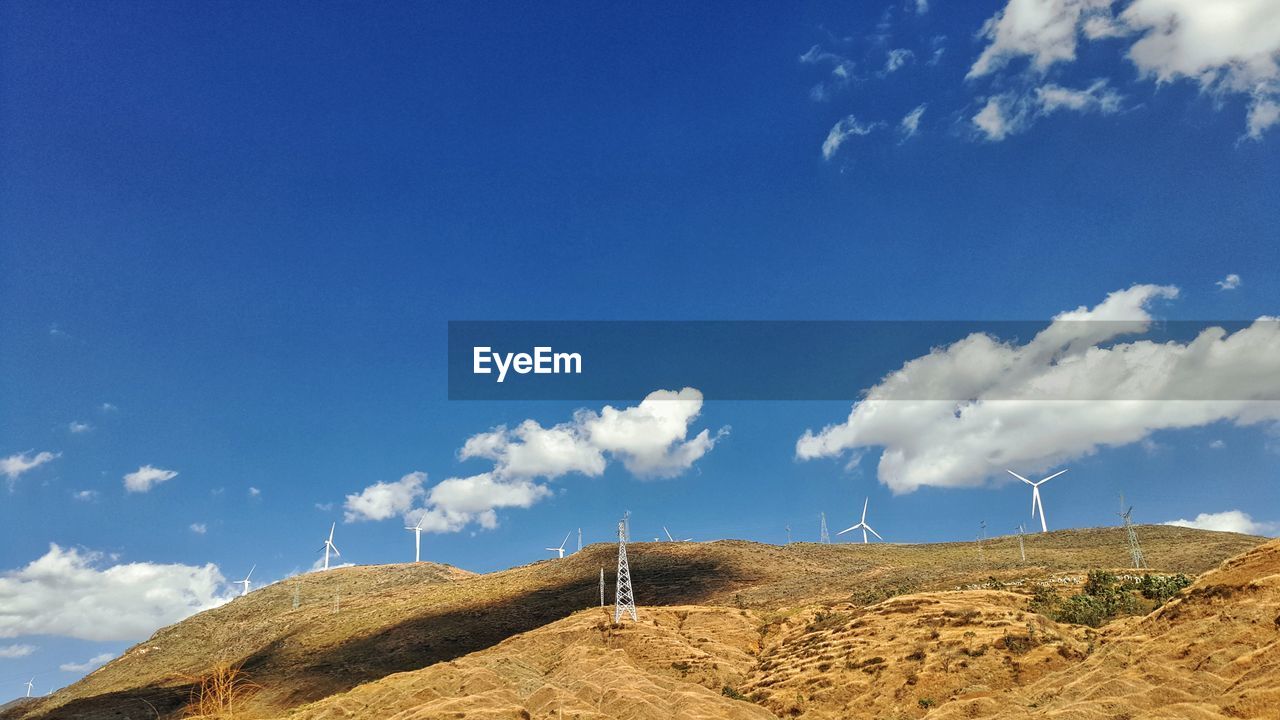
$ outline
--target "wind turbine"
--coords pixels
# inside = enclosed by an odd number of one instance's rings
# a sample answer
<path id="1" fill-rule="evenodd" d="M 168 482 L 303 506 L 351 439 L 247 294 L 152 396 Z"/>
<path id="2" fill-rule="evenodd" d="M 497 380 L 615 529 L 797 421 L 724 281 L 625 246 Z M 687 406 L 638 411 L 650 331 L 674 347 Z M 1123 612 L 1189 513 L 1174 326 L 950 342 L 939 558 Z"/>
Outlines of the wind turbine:
<path id="1" fill-rule="evenodd" d="M 864 544 L 868 543 L 868 539 L 867 535 L 868 531 L 879 539 L 883 541 L 883 538 L 876 533 L 866 522 L 867 507 L 869 502 L 869 497 L 864 500 L 864 507 L 861 518 L 859 523 L 844 530 L 838 532 L 837 535 L 841 535 L 850 531 L 861 528 L 862 529 L 863 541 Z"/>
<path id="2" fill-rule="evenodd" d="M 564 554 L 565 546 L 573 531 L 567 534 L 559 547 L 551 547 L 545 548 L 545 550 L 558 553 L 558 558 L 563 560 Z"/>
<path id="3" fill-rule="evenodd" d="M 333 541 L 334 534 L 336 526 L 336 522 L 331 525 L 331 530 L 322 548 L 325 554 L 324 561 L 324 565 L 323 569 L 328 571 L 330 563 L 330 552 L 332 551 L 333 555 L 340 557 L 340 553 Z"/>
<path id="4" fill-rule="evenodd" d="M 420 551 L 422 528 L 426 515 L 425 511 L 420 517 L 415 526 L 410 527 L 406 525 L 406 530 L 411 531 L 415 533 L 415 562 L 421 562 L 420 557 Z"/>
<path id="5" fill-rule="evenodd" d="M 669 542 L 691 542 L 693 538 L 687 538 L 681 541 L 676 541 L 672 536 L 666 526 L 663 526 L 663 529 Z"/>
<path id="6" fill-rule="evenodd" d="M 253 571 L 256 567 L 255 563 L 244 579 L 243 579 L 232 584 L 242 584 L 242 591 L 241 596 L 247 595 L 250 585 L 250 578 Z"/>
<path id="7" fill-rule="evenodd" d="M 29 682 L 25 684 L 27 688 L 26 695 L 28 698 L 32 696 L 32 693 L 34 681 L 34 677 L 33 676 Z"/>
<path id="8" fill-rule="evenodd" d="M 1038 507 L 1042 528 L 1042 532 L 1047 534 L 1047 525 L 1042 501 L 1039 489 L 1039 486 L 1060 475 L 1068 471 L 1065 469 L 1035 482 L 1034 482 L 1016 473 L 1011 470 L 1007 470 L 1007 472 L 1033 488 L 1032 503 L 1032 517 L 1034 520 Z"/>

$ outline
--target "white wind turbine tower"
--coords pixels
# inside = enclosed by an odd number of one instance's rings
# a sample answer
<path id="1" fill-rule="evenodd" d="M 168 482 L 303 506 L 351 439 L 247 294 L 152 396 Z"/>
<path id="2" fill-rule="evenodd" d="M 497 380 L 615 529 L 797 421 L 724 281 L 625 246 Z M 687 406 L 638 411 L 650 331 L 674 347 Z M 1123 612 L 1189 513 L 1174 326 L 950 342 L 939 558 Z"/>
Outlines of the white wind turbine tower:
<path id="1" fill-rule="evenodd" d="M 559 547 L 548 547 L 544 549 L 550 552 L 558 552 L 558 559 L 563 559 L 564 555 L 565 546 L 573 531 L 567 534 Z"/>
<path id="2" fill-rule="evenodd" d="M 422 532 L 422 525 L 427 514 L 424 512 L 413 527 L 406 526 L 405 530 L 414 532 L 415 536 L 415 563 L 421 562 L 420 557 L 421 536 Z"/>
<path id="3" fill-rule="evenodd" d="M 1007 470 L 1007 472 L 1033 488 L 1032 505 L 1032 517 L 1035 518 L 1038 507 L 1042 528 L 1042 532 L 1047 533 L 1047 524 L 1039 488 L 1039 486 L 1068 471 L 1065 469 L 1035 482 L 1015 473 L 1011 470 Z"/>
<path id="4" fill-rule="evenodd" d="M 861 518 L 859 523 L 844 530 L 838 532 L 837 535 L 841 535 L 850 531 L 861 528 L 862 529 L 863 541 L 864 544 L 868 543 L 868 531 L 879 539 L 883 541 L 882 537 L 866 523 L 866 519 L 867 509 L 869 501 L 869 497 L 864 500 L 864 507 Z"/>
<path id="5" fill-rule="evenodd" d="M 333 555 L 340 557 L 340 553 L 334 544 L 333 539 L 336 526 L 336 522 L 331 525 L 331 530 L 322 548 L 325 554 L 324 561 L 324 565 L 323 569 L 327 571 L 330 565 L 330 552 L 332 551 Z"/>
<path id="6" fill-rule="evenodd" d="M 34 678 L 33 676 L 29 682 L 25 684 L 27 689 L 26 693 L 26 697 L 31 697 L 34 683 Z"/>
<path id="7" fill-rule="evenodd" d="M 250 585 L 250 578 L 255 568 L 256 570 L 256 564 L 254 564 L 249 572 L 244 579 L 235 582 L 234 584 L 242 584 L 242 591 L 241 596 L 247 595 Z"/>

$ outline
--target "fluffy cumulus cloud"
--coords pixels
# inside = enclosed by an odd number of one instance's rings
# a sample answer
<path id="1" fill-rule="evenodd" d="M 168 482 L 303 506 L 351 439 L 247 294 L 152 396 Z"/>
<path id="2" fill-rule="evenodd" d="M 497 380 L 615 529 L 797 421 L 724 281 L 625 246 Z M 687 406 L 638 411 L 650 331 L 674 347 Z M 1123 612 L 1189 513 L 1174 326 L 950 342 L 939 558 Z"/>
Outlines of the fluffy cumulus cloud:
<path id="1" fill-rule="evenodd" d="M 223 603 L 229 598 L 220 594 L 225 581 L 215 565 L 192 566 L 177 564 L 132 563 L 104 565 L 101 554 L 63 548 L 53 543 L 46 554 L 19 569 L 0 574 L 0 623 L 0 638 L 40 635 L 55 635 L 94 641 L 136 641 L 148 636 L 157 629 Z"/>
<path id="2" fill-rule="evenodd" d="M 636 406 L 621 408 L 606 406 L 600 410 L 580 409 L 566 422 L 548 427 L 529 419 L 511 428 L 502 426 L 469 437 L 459 452 L 460 460 L 483 459 L 492 462 L 492 470 L 473 475 L 446 479 L 427 489 L 425 473 L 411 473 L 395 483 L 376 483 L 346 498 L 346 520 L 381 520 L 402 515 L 408 525 L 420 524 L 427 532 L 455 532 L 473 523 L 485 528 L 496 527 L 498 508 L 526 508 L 553 494 L 546 482 L 572 473 L 594 478 L 603 474 L 612 459 L 622 463 L 629 472 L 641 478 L 671 478 L 684 472 L 713 448 L 728 428 L 713 434 L 707 428 L 690 436 L 690 428 L 701 412 L 703 397 L 697 389 L 687 388 L 677 391 L 658 390 L 650 394 Z"/>
<path id="3" fill-rule="evenodd" d="M 144 493 L 149 491 L 157 485 L 168 481 L 177 476 L 178 472 L 148 465 L 143 465 L 136 471 L 124 475 L 123 482 L 126 491 L 132 493 Z"/>
<path id="4" fill-rule="evenodd" d="M 11 455 L 0 460 L 0 473 L 6 477 L 11 491 L 18 477 L 31 470 L 49 462 L 59 457 L 61 453 L 55 453 L 44 451 L 38 453 L 28 451 Z"/>
<path id="5" fill-rule="evenodd" d="M 1276 523 L 1262 522 L 1255 521 L 1249 514 L 1238 510 L 1231 510 L 1215 513 L 1200 513 L 1193 520 L 1181 519 L 1166 522 L 1165 525 L 1256 535 L 1274 535 L 1280 528 Z"/>
<path id="6" fill-rule="evenodd" d="M 428 476 L 423 472 L 412 472 L 393 482 L 378 482 L 365 488 L 361 492 L 347 496 L 344 506 L 344 518 L 347 523 L 368 520 L 379 521 L 402 515 L 411 509 L 417 500 L 425 495 L 424 484 Z"/>
<path id="7" fill-rule="evenodd" d="M 824 159 L 829 161 L 850 138 L 868 135 L 879 127 L 880 123 L 865 123 L 858 121 L 854 115 L 848 115 L 836 123 L 830 130 L 822 146 L 822 155 Z"/>
<path id="8" fill-rule="evenodd" d="M 1221 280 L 1215 283 L 1219 288 L 1221 290 L 1233 290 L 1239 288 L 1242 283 L 1241 277 L 1237 274 L 1231 273 Z"/>
<path id="9" fill-rule="evenodd" d="M 977 333 L 910 361 L 865 392 L 844 422 L 806 433 L 796 443 L 798 459 L 852 456 L 880 447 L 878 478 L 896 493 L 909 492 L 923 486 L 974 486 L 1003 475 L 1007 467 L 1024 474 L 1039 472 L 1108 447 L 1140 443 L 1154 432 L 1202 426 L 1225 421 L 1243 425 L 1277 422 L 1280 414 L 1280 320 L 1265 317 L 1233 333 L 1211 326 L 1187 342 L 1122 341 L 1124 337 L 1145 332 L 1152 320 L 1148 309 L 1156 300 L 1176 298 L 1176 287 L 1137 285 L 1111 294 L 1097 306 L 1062 313 L 1024 345 Z"/>
<path id="10" fill-rule="evenodd" d="M 1139 75 L 1161 84 L 1184 80 L 1217 97 L 1239 96 L 1247 102 L 1246 136 L 1256 139 L 1280 121 L 1280 5 L 1272 0 L 1013 0 L 983 25 L 980 35 L 987 43 L 966 76 L 972 80 L 999 73 L 1016 60 L 1027 59 L 1025 83 L 1036 88 L 1053 66 L 1075 61 L 1080 43 L 1110 39 L 1120 40 L 1125 55 Z"/>
<path id="11" fill-rule="evenodd" d="M 59 669 L 65 672 L 87 672 L 95 669 L 114 659 L 115 655 L 111 653 L 103 653 L 90 658 L 83 662 L 75 662 L 60 664 Z"/>

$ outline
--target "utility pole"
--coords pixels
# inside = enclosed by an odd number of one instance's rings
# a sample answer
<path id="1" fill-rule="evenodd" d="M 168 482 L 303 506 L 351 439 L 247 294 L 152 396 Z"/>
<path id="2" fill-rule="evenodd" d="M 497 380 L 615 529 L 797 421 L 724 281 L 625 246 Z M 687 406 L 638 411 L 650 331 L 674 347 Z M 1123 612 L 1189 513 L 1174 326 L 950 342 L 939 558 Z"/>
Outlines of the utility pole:
<path id="1" fill-rule="evenodd" d="M 1141 569 L 1146 567 L 1145 559 L 1138 542 L 1135 528 L 1131 522 L 1132 505 L 1124 511 L 1124 498 L 1122 494 L 1120 497 L 1120 504 L 1123 511 L 1117 514 L 1122 518 L 1124 526 L 1126 530 L 1127 538 L 1131 560 L 1135 569 Z"/>
<path id="2" fill-rule="evenodd" d="M 633 622 L 638 622 L 626 550 L 627 534 L 625 515 L 623 520 L 618 523 L 618 555 L 615 597 L 614 623 L 619 623 L 624 613 L 629 614 Z"/>
<path id="3" fill-rule="evenodd" d="M 605 591 L 604 570 L 601 566 L 599 578 L 599 586 L 600 606 L 604 608 L 605 602 Z"/>
<path id="4" fill-rule="evenodd" d="M 827 544 L 831 542 L 824 511 L 820 515 L 820 538 L 819 542 Z"/>

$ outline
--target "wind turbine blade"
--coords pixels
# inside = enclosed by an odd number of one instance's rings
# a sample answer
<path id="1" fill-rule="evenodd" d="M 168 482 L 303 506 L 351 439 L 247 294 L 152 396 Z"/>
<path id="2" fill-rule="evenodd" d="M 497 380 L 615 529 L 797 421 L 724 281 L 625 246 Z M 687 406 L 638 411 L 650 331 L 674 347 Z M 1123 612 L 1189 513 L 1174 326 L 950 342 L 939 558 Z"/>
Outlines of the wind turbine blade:
<path id="1" fill-rule="evenodd" d="M 1041 496 L 1037 492 L 1036 499 L 1039 509 L 1039 513 L 1042 526 L 1042 532 L 1047 533 L 1047 521 Z"/>
<path id="2" fill-rule="evenodd" d="M 1005 471 L 1027 484 L 1035 484 L 1026 478 L 1016 473 L 1011 470 L 1007 470 Z"/>
<path id="3" fill-rule="evenodd" d="M 1069 469 L 1064 469 L 1039 481 L 1040 482 L 1036 484 L 1042 484 L 1067 472 Z"/>
<path id="4" fill-rule="evenodd" d="M 256 568 L 256 564 L 254 564 L 249 572 L 246 577 L 246 581 L 251 577 L 252 573 Z"/>
<path id="5" fill-rule="evenodd" d="M 1031 506 L 1031 517 L 1034 519 L 1036 516 L 1039 495 L 1038 488 L 1033 483 L 1033 492 Z"/>
<path id="6" fill-rule="evenodd" d="M 569 538 L 572 533 L 572 531 L 568 532 L 570 533 L 566 533 L 566 535 L 564 539 L 559 547 L 559 549 L 563 549 L 567 543 L 567 542 Z"/>
<path id="7" fill-rule="evenodd" d="M 674 542 L 674 540 L 669 532 L 669 531 L 666 526 L 663 526 L 664 533 L 665 533 L 669 542 Z"/>
<path id="8" fill-rule="evenodd" d="M 331 544 L 333 539 L 336 526 L 336 522 L 331 524 L 331 530 L 328 539 Z"/>
<path id="9" fill-rule="evenodd" d="M 853 530 L 858 528 L 860 525 L 855 525 L 840 531 L 835 534 L 842 535 Z"/>
<path id="10" fill-rule="evenodd" d="M 341 555 L 340 551 L 336 548 L 336 545 L 331 545 L 331 547 L 334 553 L 334 554 L 339 556 Z"/>
<path id="11" fill-rule="evenodd" d="M 864 499 L 864 506 L 861 519 L 861 522 L 865 523 L 866 515 L 869 501 L 869 497 Z"/>
<path id="12" fill-rule="evenodd" d="M 883 541 L 883 538 L 876 533 L 869 525 L 866 529 L 874 535 L 879 539 Z"/>
<path id="13" fill-rule="evenodd" d="M 862 530 L 863 540 L 864 545 L 868 543 L 867 528 L 864 523 Z"/>

